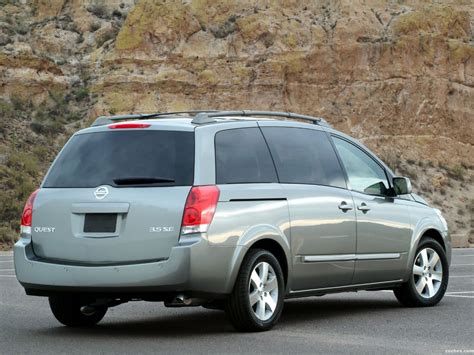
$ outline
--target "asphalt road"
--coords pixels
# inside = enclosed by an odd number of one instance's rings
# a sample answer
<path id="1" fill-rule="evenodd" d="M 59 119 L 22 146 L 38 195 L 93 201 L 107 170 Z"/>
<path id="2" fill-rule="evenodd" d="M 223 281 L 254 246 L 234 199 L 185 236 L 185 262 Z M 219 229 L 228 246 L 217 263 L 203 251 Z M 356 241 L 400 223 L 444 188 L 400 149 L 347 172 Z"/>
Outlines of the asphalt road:
<path id="1" fill-rule="evenodd" d="M 52 316 L 46 298 L 26 296 L 15 278 L 11 253 L 0 253 L 0 354 L 37 353 L 41 354 L 54 353 L 193 353 L 372 353 L 451 353 L 474 350 L 474 249 L 456 249 L 454 253 L 448 291 L 442 302 L 434 308 L 410 309 L 401 307 L 391 292 L 367 292 L 349 293 L 287 301 L 280 323 L 271 332 L 248 334 L 236 333 L 228 323 L 223 312 L 194 308 L 169 309 L 158 303 L 133 302 L 110 309 L 104 320 L 96 327 L 88 329 L 72 329 L 61 326 Z"/>

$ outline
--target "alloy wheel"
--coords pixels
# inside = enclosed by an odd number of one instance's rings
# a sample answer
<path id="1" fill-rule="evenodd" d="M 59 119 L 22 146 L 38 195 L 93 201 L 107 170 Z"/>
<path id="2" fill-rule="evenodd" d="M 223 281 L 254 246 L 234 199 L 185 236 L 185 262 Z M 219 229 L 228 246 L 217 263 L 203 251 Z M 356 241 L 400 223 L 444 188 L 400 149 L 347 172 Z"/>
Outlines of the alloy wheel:
<path id="1" fill-rule="evenodd" d="M 430 248 L 421 249 L 415 259 L 415 262 L 413 268 L 413 274 L 415 287 L 418 294 L 422 297 L 427 299 L 432 298 L 437 294 L 441 286 L 443 278 L 443 269 L 440 257 L 436 251 Z"/>
<path id="2" fill-rule="evenodd" d="M 265 321 L 271 318 L 277 308 L 278 296 L 278 280 L 272 266 L 266 262 L 260 262 L 253 269 L 249 282 L 249 297 L 250 305 L 256 317 L 260 320 Z"/>

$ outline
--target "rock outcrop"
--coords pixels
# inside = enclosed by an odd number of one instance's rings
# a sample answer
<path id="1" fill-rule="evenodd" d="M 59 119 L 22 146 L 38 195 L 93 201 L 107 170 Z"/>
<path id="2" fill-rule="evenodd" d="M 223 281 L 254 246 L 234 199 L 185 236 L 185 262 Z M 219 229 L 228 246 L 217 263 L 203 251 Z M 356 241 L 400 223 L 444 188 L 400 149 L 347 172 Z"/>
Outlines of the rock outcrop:
<path id="1" fill-rule="evenodd" d="M 45 155 L 37 154 L 37 164 L 43 172 L 67 133 L 86 124 L 98 114 L 207 108 L 230 109 L 269 109 L 291 111 L 322 116 L 338 129 L 357 137 L 384 158 L 394 169 L 413 178 L 418 192 L 446 212 L 453 232 L 473 235 L 474 189 L 472 185 L 474 161 L 474 7 L 471 0 L 434 1 L 322 0 L 305 2 L 293 0 L 278 1 L 144 0 L 103 1 L 95 0 L 9 0 L 0 10 L 0 102 L 3 111 L 0 132 L 0 157 L 6 162 L 0 183 L 7 187 L 13 176 L 9 162 L 16 149 L 30 154 L 36 142 L 48 142 L 52 148 Z M 15 200 L 25 199 L 24 193 L 1 193 Z M 7 234 L 16 224 L 9 221 L 1 226 Z M 38 181 L 37 175 L 31 174 L 30 185 Z"/>

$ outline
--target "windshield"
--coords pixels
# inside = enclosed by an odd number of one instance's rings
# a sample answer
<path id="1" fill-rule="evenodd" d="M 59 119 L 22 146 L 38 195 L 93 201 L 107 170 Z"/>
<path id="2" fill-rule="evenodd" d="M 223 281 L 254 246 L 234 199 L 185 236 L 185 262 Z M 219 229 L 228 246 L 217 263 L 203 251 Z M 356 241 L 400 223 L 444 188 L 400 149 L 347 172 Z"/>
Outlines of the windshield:
<path id="1" fill-rule="evenodd" d="M 194 165 L 194 133 L 177 131 L 139 130 L 125 130 L 82 134 L 74 136 L 65 147 L 51 169 L 43 185 L 45 187 L 67 188 L 71 187 L 96 187 L 100 185 L 123 186 L 189 186 L 193 185 Z"/>

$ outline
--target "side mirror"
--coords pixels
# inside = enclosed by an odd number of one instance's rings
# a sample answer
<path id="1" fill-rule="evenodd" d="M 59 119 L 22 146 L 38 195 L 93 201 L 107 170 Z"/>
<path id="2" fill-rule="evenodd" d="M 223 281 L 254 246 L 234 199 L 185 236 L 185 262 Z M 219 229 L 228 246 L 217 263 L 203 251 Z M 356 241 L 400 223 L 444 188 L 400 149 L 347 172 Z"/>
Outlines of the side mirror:
<path id="1" fill-rule="evenodd" d="M 406 177 L 394 177 L 393 180 L 393 184 L 395 193 L 397 196 L 400 195 L 410 194 L 412 191 L 412 187 L 410 179 Z"/>

